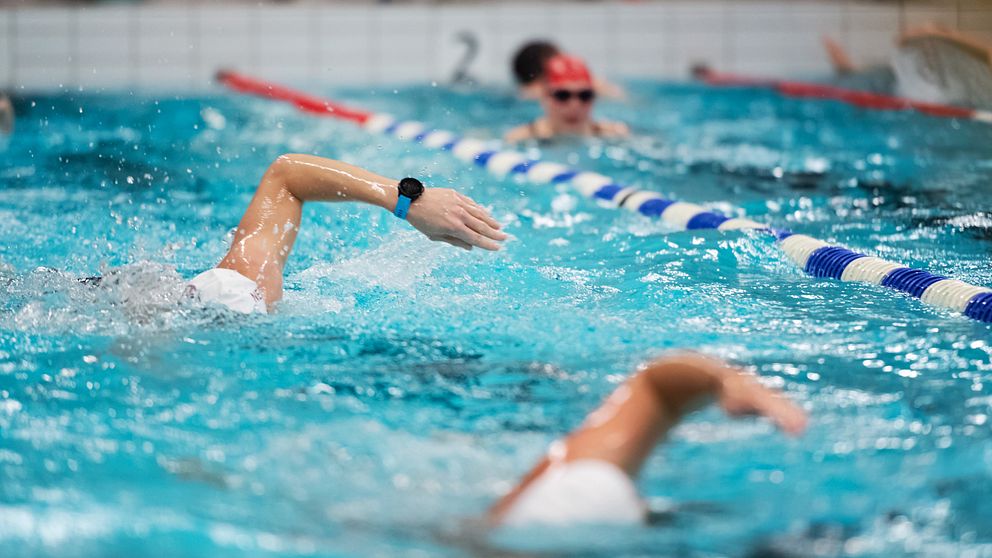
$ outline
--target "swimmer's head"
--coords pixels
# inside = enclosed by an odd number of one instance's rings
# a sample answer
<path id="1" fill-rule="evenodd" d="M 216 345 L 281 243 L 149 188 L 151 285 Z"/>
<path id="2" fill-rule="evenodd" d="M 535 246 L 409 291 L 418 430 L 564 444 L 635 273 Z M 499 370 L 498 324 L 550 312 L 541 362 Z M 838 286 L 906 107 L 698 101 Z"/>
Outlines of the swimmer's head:
<path id="1" fill-rule="evenodd" d="M 543 78 L 546 62 L 560 52 L 556 45 L 546 41 L 530 41 L 522 46 L 515 55 L 512 62 L 512 68 L 515 80 L 521 86 L 529 85 Z"/>
<path id="2" fill-rule="evenodd" d="M 580 126 L 589 121 L 596 96 L 592 75 L 583 60 L 577 57 L 563 54 L 557 54 L 546 62 L 544 74 L 544 90 L 542 100 L 547 116 L 558 123 L 570 126 Z"/>
<path id="3" fill-rule="evenodd" d="M 696 62 L 690 68 L 690 74 L 693 79 L 704 81 L 710 77 L 713 73 L 712 69 L 706 62 Z"/>

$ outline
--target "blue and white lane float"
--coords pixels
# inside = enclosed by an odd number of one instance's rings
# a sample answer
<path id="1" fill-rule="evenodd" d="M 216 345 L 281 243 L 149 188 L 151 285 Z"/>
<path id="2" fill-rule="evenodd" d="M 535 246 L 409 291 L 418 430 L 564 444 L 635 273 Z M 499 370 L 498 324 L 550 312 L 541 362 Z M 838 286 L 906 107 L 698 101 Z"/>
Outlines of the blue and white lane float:
<path id="1" fill-rule="evenodd" d="M 501 149 L 498 143 L 463 137 L 449 131 L 434 129 L 419 121 L 400 121 L 387 114 L 366 112 L 241 75 L 226 72 L 218 75 L 219 81 L 234 90 L 289 102 L 310 113 L 354 121 L 369 132 L 384 134 L 430 148 L 449 151 L 458 159 L 478 166 L 501 178 L 511 175 L 521 176 L 534 184 L 568 184 L 585 197 L 652 218 L 656 218 L 679 230 L 715 229 L 720 231 L 757 230 L 774 234 L 778 245 L 793 262 L 811 276 L 879 285 L 900 291 L 919 299 L 926 304 L 951 310 L 983 322 L 992 322 L 992 290 L 857 252 L 804 235 L 773 228 L 746 218 L 733 218 L 711 211 L 700 205 L 668 199 L 658 193 L 622 185 L 601 174 L 576 169 L 556 163 L 534 160 L 519 152 Z"/>

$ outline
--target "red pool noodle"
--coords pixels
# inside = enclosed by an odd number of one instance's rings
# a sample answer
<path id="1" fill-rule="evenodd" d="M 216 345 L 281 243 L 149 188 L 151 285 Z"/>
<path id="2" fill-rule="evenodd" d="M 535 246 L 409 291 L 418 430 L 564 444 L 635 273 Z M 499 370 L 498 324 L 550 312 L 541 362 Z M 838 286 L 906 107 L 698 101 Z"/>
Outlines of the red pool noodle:
<path id="1" fill-rule="evenodd" d="M 921 102 L 901 97 L 847 89 L 816 83 L 756 78 L 713 72 L 709 72 L 702 78 L 705 83 L 716 86 L 737 86 L 764 87 L 772 89 L 787 97 L 837 100 L 863 108 L 874 110 L 915 110 L 932 116 L 958 118 L 972 118 L 976 112 L 972 109 L 942 104 Z"/>
<path id="2" fill-rule="evenodd" d="M 291 103 L 301 110 L 318 115 L 348 120 L 362 125 L 371 117 L 372 113 L 348 107 L 330 100 L 323 99 L 275 84 L 243 75 L 235 72 L 221 70 L 216 75 L 217 81 L 233 90 Z"/>

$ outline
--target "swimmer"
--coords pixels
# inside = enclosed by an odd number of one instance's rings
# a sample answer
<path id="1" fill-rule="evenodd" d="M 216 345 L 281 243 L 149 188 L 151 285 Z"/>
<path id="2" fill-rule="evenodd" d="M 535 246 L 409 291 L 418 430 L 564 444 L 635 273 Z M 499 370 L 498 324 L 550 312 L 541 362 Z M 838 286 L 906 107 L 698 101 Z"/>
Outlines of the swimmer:
<path id="1" fill-rule="evenodd" d="M 576 57 L 558 53 L 547 61 L 541 81 L 541 103 L 545 113 L 544 117 L 509 131 L 504 138 L 509 144 L 531 139 L 545 140 L 558 136 L 590 136 L 606 138 L 623 138 L 629 136 L 629 129 L 625 124 L 617 122 L 597 121 L 593 119 L 591 113 L 597 95 L 591 74 L 583 61 Z"/>
<path id="2" fill-rule="evenodd" d="M 543 90 L 541 81 L 544 75 L 544 67 L 550 59 L 561 53 L 560 49 L 553 43 L 541 40 L 534 40 L 526 43 L 518 49 L 513 58 L 511 65 L 514 78 L 517 84 L 520 96 L 526 99 L 540 100 Z M 624 99 L 626 95 L 625 91 L 619 86 L 605 80 L 594 78 L 593 84 L 597 94 L 606 98 Z"/>
<path id="3" fill-rule="evenodd" d="M 4 93 L 0 93 L 0 134 L 9 135 L 13 132 L 14 124 L 14 111 L 12 103 L 8 96 Z"/>
<path id="4" fill-rule="evenodd" d="M 309 201 L 357 201 L 379 206 L 406 220 L 431 240 L 444 242 L 466 250 L 477 248 L 496 251 L 507 236 L 488 212 L 471 199 L 451 189 L 424 187 L 417 179 L 392 180 L 348 164 L 311 155 L 289 154 L 280 157 L 267 169 L 237 229 L 229 251 L 215 268 L 200 274 L 190 282 L 189 293 L 205 302 L 219 303 L 233 310 L 246 313 L 271 310 L 282 297 L 283 271 L 299 230 L 303 203 Z"/>
<path id="5" fill-rule="evenodd" d="M 992 45 L 961 32 L 936 24 L 930 24 L 906 30 L 898 36 L 890 62 L 862 67 L 858 66 L 839 43 L 830 37 L 823 37 L 823 45 L 833 68 L 838 84 L 844 87 L 888 95 L 898 94 L 918 101 L 988 107 L 992 107 Z"/>
<path id="6" fill-rule="evenodd" d="M 719 360 L 695 354 L 686 353 L 663 357 L 645 366 L 622 385 L 572 433 L 551 445 L 547 455 L 506 495 L 489 510 L 488 518 L 490 526 L 560 526 L 582 524 L 638 524 L 647 520 L 647 510 L 634 485 L 638 473 L 658 442 L 687 414 L 713 399 L 729 416 L 757 415 L 766 417 L 787 434 L 797 436 L 805 430 L 807 419 L 804 411 L 777 392 L 761 385 L 754 376 Z"/>

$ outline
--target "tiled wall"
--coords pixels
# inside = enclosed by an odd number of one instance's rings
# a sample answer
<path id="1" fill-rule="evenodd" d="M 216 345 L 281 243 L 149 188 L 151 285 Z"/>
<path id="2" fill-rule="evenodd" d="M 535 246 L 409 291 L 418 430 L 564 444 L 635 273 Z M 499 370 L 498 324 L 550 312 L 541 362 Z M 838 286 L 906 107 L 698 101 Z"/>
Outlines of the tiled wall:
<path id="1" fill-rule="evenodd" d="M 455 37 L 464 30 L 477 35 L 481 49 L 470 72 L 484 81 L 508 80 L 508 57 L 525 38 L 549 37 L 588 59 L 596 71 L 619 77 L 683 77 L 692 62 L 707 61 L 719 69 L 769 75 L 807 75 L 829 71 L 819 37 L 828 33 L 850 47 L 854 60 L 866 63 L 883 59 L 900 27 L 935 20 L 992 39 L 992 0 L 971 0 L 888 3 L 863 1 L 793 0 L 672 0 L 634 3 L 522 3 L 494 2 L 466 5 L 359 5 L 337 4 L 253 5 L 169 4 L 0 9 L 0 83 L 2 87 L 31 89 L 55 87 L 193 89 L 209 86 L 215 68 L 231 67 L 294 83 L 373 84 L 448 80 L 462 51 Z"/>

